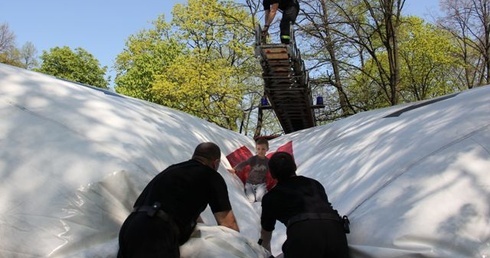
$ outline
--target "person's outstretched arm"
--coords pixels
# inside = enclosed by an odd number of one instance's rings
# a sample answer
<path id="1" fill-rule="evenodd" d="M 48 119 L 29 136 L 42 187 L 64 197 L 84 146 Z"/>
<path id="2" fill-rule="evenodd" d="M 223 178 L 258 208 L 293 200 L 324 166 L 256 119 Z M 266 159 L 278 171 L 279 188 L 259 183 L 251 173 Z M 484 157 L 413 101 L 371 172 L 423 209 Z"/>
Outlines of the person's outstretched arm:
<path id="1" fill-rule="evenodd" d="M 232 210 L 228 210 L 230 211 L 225 211 L 213 213 L 218 225 L 224 226 L 239 232 L 239 228 Z"/>
<path id="2" fill-rule="evenodd" d="M 230 169 L 226 169 L 231 173 L 236 174 L 236 171 L 241 171 L 245 166 L 250 165 L 251 160 L 253 157 L 253 156 L 251 157 L 246 160 L 239 163 L 232 168 Z"/>
<path id="3" fill-rule="evenodd" d="M 262 227 L 261 231 L 261 235 L 260 239 L 262 240 L 261 244 L 264 248 L 270 252 L 271 252 L 271 246 L 270 248 L 272 233 L 272 231 L 270 231 L 264 230 Z"/>

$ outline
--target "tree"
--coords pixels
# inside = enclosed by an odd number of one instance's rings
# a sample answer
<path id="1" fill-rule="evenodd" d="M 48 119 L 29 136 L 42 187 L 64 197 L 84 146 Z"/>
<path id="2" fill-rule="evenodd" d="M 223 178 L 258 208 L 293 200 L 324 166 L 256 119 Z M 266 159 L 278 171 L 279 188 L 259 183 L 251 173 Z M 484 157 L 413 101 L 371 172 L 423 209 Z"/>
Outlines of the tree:
<path id="1" fill-rule="evenodd" d="M 0 62 L 3 63 L 16 66 L 21 66 L 19 58 L 19 51 L 15 45 L 15 34 L 9 29 L 9 25 L 6 23 L 2 23 L 4 24 L 0 24 Z"/>
<path id="2" fill-rule="evenodd" d="M 340 10 L 337 5 L 329 1 L 306 1 L 302 3 L 303 19 L 300 32 L 304 37 L 308 38 L 307 44 L 302 44 L 304 56 L 312 64 L 310 70 L 318 74 L 316 77 L 312 77 L 311 84 L 316 92 L 320 88 L 331 86 L 333 87 L 331 96 L 335 96 L 328 100 L 329 104 L 328 107 L 331 111 L 328 117 L 337 117 L 336 113 L 340 117 L 344 117 L 356 113 L 356 109 L 350 104 L 344 85 L 345 72 L 349 69 L 347 65 L 348 61 L 345 54 L 348 50 L 347 44 L 351 46 L 344 35 L 335 32 L 342 31 L 342 27 L 349 30 L 338 13 Z"/>
<path id="3" fill-rule="evenodd" d="M 116 58 L 115 68 L 116 72 L 115 84 L 116 84 L 115 90 L 120 93 L 137 98 L 160 104 L 166 102 L 152 91 L 156 76 L 172 72 L 169 67 L 175 59 L 185 51 L 185 46 L 177 41 L 171 30 L 171 25 L 165 22 L 164 16 L 160 16 L 153 22 L 154 28 L 147 30 L 142 30 L 135 35 L 131 35 L 127 41 L 125 49 Z"/>
<path id="4" fill-rule="evenodd" d="M 373 1 L 363 0 L 359 3 L 365 8 L 361 9 L 349 9 L 356 11 L 348 13 L 345 17 L 355 34 L 350 40 L 360 48 L 374 62 L 377 74 L 375 82 L 380 88 L 389 104 L 394 105 L 398 104 L 398 89 L 400 80 L 397 32 L 400 25 L 401 11 L 405 1 L 403 0 L 383 0 Z M 388 67 L 384 67 L 382 62 L 377 55 L 382 49 L 387 55 Z M 359 19 L 359 17 L 365 17 L 365 19 Z"/>
<path id="5" fill-rule="evenodd" d="M 490 83 L 490 0 L 441 0 L 441 6 L 446 15 L 439 20 L 438 24 L 447 31 L 451 33 L 458 41 L 460 50 L 459 55 L 460 59 L 464 62 L 463 71 L 460 78 L 460 82 L 469 88 Z"/>
<path id="6" fill-rule="evenodd" d="M 68 80 L 102 88 L 108 88 L 108 83 L 104 78 L 107 68 L 108 67 L 101 67 L 98 60 L 85 50 L 81 48 L 76 48 L 73 52 L 69 47 L 66 46 L 62 47 L 56 47 L 52 48 L 48 51 L 44 51 L 40 58 L 42 62 L 40 68 L 34 70 Z"/>
<path id="7" fill-rule="evenodd" d="M 15 47 L 15 34 L 11 31 L 10 31 L 8 23 L 4 23 L 0 25 L 0 53 L 3 53 L 9 50 L 14 47 Z"/>
<path id="8" fill-rule="evenodd" d="M 20 58 L 20 62 L 22 63 L 22 67 L 26 69 L 32 70 L 38 66 L 37 54 L 37 50 L 33 44 L 32 42 L 26 42 L 22 47 L 19 52 Z"/>
<path id="9" fill-rule="evenodd" d="M 190 113 L 226 128 L 236 130 L 243 116 L 242 102 L 247 82 L 252 81 L 249 76 L 256 66 L 249 43 L 251 39 L 252 24 L 245 10 L 231 1 L 207 0 L 203 1 L 191 0 L 185 5 L 176 5 L 173 10 L 174 17 L 171 24 L 166 23 L 162 15 L 154 23 L 154 28 L 140 32 L 128 40 L 125 50 L 118 57 L 116 63 L 116 90 L 120 92 L 178 109 Z"/>
<path id="10" fill-rule="evenodd" d="M 304 47 L 302 53 L 310 65 L 311 83 L 319 88 L 313 89 L 327 94 L 325 100 L 326 108 L 320 119 L 329 121 L 354 114 L 374 106 L 396 105 L 399 101 L 400 73 L 400 63 L 398 45 L 398 31 L 404 0 L 318 0 L 314 1 L 303 1 L 300 23 L 300 35 L 306 38 L 301 41 Z M 363 88 L 357 88 L 363 83 Z M 363 76 L 358 75 L 365 72 Z"/>
<path id="11" fill-rule="evenodd" d="M 257 63 L 253 56 L 252 41 L 253 37 L 253 18 L 249 15 L 244 7 L 237 5 L 234 1 L 202 0 L 189 0 L 187 5 L 176 5 L 173 12 L 173 23 L 178 29 L 179 38 L 189 46 L 189 60 L 194 60 L 204 67 L 214 67 L 217 74 L 221 71 L 229 71 L 227 79 L 223 75 L 220 81 L 216 81 L 212 89 L 224 95 L 214 101 L 228 99 L 225 106 L 219 104 L 220 109 L 216 109 L 212 112 L 218 121 L 212 121 L 229 129 L 235 130 L 243 118 L 242 112 L 248 108 L 246 104 L 252 99 L 257 101 L 260 97 L 249 96 L 243 97 L 248 92 L 257 92 L 257 88 L 251 72 L 258 72 Z M 180 63 L 186 69 L 192 68 L 184 63 Z M 208 66 L 210 63 L 216 63 L 212 66 Z M 193 74 L 189 70 L 186 74 Z M 213 72 L 209 71 L 212 77 Z"/>
<path id="12" fill-rule="evenodd" d="M 457 48 L 453 39 L 444 31 L 416 17 L 404 17 L 398 29 L 398 41 L 400 61 L 400 82 L 398 88 L 398 93 L 402 101 L 406 103 L 432 98 L 458 91 L 457 87 L 455 87 L 454 76 L 448 71 L 452 71 L 461 65 L 455 56 Z M 350 91 L 355 93 L 352 101 L 361 106 L 365 106 L 368 110 L 383 107 L 382 93 L 374 88 L 366 87 L 363 85 L 369 85 L 373 78 L 377 76 L 377 61 L 388 70 L 388 53 L 381 51 L 377 56 L 378 58 L 376 62 L 371 59 L 366 60 L 362 70 L 353 79 L 350 83 Z"/>
<path id="13" fill-rule="evenodd" d="M 447 71 L 454 71 L 462 67 L 462 62 L 457 58 L 458 48 L 455 40 L 443 30 L 431 24 L 425 23 L 422 19 L 415 17 L 408 17 L 403 19 L 399 32 L 399 51 L 401 67 L 400 95 L 405 102 L 424 100 L 451 93 L 459 90 L 455 81 L 453 73 Z"/>
<path id="14" fill-rule="evenodd" d="M 173 73 L 165 73 L 157 76 L 152 90 L 163 100 L 164 105 L 181 110 L 219 125 L 232 130 L 237 130 L 236 120 L 240 117 L 241 113 L 238 108 L 240 99 L 238 95 L 241 91 L 240 86 L 232 82 L 233 75 L 236 69 L 227 65 L 225 59 L 217 59 L 209 60 L 206 55 L 181 55 L 168 68 Z"/>

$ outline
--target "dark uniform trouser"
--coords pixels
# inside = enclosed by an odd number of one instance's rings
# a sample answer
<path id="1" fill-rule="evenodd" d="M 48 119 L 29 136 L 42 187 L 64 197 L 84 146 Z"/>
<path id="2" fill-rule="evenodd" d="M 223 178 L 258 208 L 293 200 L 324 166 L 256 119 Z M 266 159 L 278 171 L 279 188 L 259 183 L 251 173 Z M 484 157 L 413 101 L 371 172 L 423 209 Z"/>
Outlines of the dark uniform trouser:
<path id="1" fill-rule="evenodd" d="M 297 17 L 299 12 L 299 5 L 293 5 L 284 10 L 283 11 L 282 18 L 280 24 L 280 33 L 281 43 L 285 44 L 289 44 L 290 42 L 291 37 L 290 33 L 291 25 L 295 23 Z"/>
<path id="2" fill-rule="evenodd" d="M 284 258 L 301 258 L 305 257 L 312 258 L 349 258 L 349 254 L 347 240 L 342 226 L 338 221 L 332 220 L 306 220 L 293 224 L 287 228 L 287 239 L 282 248 Z"/>
<path id="3" fill-rule="evenodd" d="M 180 258 L 178 235 L 175 231 L 175 227 L 174 222 L 166 221 L 156 216 L 150 217 L 144 212 L 133 212 L 128 217 L 122 226 L 119 235 L 119 247 L 118 258 L 134 258 L 138 257 L 151 258 Z"/>

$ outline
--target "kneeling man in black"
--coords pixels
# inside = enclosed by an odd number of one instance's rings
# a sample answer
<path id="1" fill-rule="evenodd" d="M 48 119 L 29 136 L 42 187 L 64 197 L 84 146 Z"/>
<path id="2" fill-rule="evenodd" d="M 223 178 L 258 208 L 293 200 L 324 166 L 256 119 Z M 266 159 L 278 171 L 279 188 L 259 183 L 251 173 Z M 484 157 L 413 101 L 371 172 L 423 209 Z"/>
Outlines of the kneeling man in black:
<path id="1" fill-rule="evenodd" d="M 220 163 L 221 149 L 214 143 L 206 142 L 197 146 L 191 159 L 169 167 L 154 177 L 145 188 L 134 204 L 134 209 L 122 225 L 119 235 L 119 247 L 118 258 L 176 258 L 180 258 L 179 246 L 184 244 L 189 238 L 194 229 L 202 211 L 209 205 L 218 224 L 239 231 L 237 223 L 232 210 L 228 195 L 227 187 L 223 178 L 217 171 Z"/>
<path id="2" fill-rule="evenodd" d="M 349 258 L 348 246 L 344 228 L 339 215 L 329 201 L 324 188 L 319 182 L 313 179 L 296 175 L 296 165 L 292 156 L 285 152 L 277 152 L 269 160 L 270 174 L 279 182 L 262 198 L 261 231 L 261 240 L 259 240 L 266 249 L 270 251 L 270 245 L 272 234 L 277 220 L 287 225 L 287 238 L 282 247 L 284 258 L 300 258 L 304 257 L 313 258 Z"/>

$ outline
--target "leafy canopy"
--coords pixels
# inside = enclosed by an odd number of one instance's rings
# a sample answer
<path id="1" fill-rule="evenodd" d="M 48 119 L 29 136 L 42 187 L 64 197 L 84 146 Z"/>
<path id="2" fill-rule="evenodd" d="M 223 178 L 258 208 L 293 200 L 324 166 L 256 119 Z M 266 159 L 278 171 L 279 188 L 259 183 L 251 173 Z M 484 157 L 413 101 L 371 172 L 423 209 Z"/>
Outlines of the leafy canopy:
<path id="1" fill-rule="evenodd" d="M 244 26 L 252 27 L 251 19 L 244 9 L 239 7 L 233 1 L 201 0 L 191 0 L 185 5 L 178 5 L 174 7 L 172 24 L 166 23 L 164 17 L 160 16 L 154 23 L 154 28 L 142 31 L 128 39 L 125 50 L 116 58 L 116 90 L 121 93 L 178 109 L 197 116 L 232 130 L 236 130 L 238 122 L 243 112 L 240 105 L 246 88 L 247 73 L 254 63 L 250 41 L 250 30 L 245 30 Z"/>
<path id="2" fill-rule="evenodd" d="M 108 83 L 104 78 L 107 68 L 108 67 L 101 67 L 99 61 L 91 54 L 82 48 L 76 48 L 73 52 L 69 47 L 66 46 L 62 47 L 56 47 L 52 48 L 48 51 L 43 51 L 43 53 L 40 57 L 42 64 L 36 71 L 51 75 L 68 80 L 76 82 L 90 85 L 102 88 L 108 88 Z"/>

